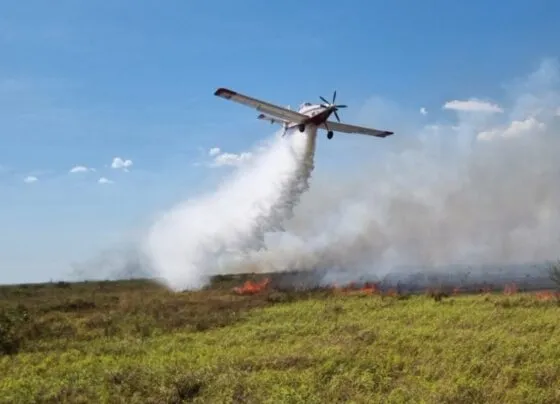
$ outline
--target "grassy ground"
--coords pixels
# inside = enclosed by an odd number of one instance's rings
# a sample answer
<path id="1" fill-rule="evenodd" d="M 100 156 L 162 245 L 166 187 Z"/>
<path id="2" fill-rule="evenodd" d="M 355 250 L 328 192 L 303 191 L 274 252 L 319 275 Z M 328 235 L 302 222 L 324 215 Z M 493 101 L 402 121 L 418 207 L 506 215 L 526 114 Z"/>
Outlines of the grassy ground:
<path id="1" fill-rule="evenodd" d="M 69 402 L 176 403 L 180 402 L 311 403 L 353 402 L 362 403 L 554 403 L 560 402 L 560 308 L 554 300 L 542 301 L 533 294 L 452 296 L 438 300 L 426 295 L 384 297 L 324 290 L 301 292 L 267 291 L 253 296 L 238 296 L 230 292 L 230 285 L 197 292 L 172 293 L 149 281 L 98 282 L 0 287 L 0 403 Z"/>

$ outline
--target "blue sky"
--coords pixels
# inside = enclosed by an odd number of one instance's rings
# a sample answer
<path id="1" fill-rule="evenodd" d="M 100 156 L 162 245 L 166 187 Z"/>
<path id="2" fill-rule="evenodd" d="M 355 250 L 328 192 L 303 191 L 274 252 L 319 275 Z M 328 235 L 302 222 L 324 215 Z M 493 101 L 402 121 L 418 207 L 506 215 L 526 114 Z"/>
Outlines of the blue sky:
<path id="1" fill-rule="evenodd" d="M 192 163 L 208 161 L 207 151 L 214 146 L 231 153 L 240 153 L 274 133 L 270 126 L 257 120 L 255 112 L 212 96 L 215 88 L 224 86 L 284 105 L 296 106 L 304 100 L 317 101 L 320 94 L 329 99 L 336 88 L 339 102 L 351 105 L 340 118 L 392 130 L 397 116 L 375 112 L 365 117 L 363 106 L 375 99 L 387 100 L 381 111 L 393 105 L 412 114 L 414 123 L 447 118 L 450 112 L 441 108 L 445 102 L 483 96 L 500 102 L 503 82 L 535 70 L 543 57 L 558 57 L 560 2 L 511 0 L 507 5 L 480 1 L 459 2 L 439 1 L 358 1 L 346 2 L 322 1 L 273 3 L 260 1 L 228 2 L 224 1 L 186 2 L 109 1 L 69 2 L 4 1 L 0 5 L 0 283 L 40 281 L 62 277 L 70 263 L 86 259 L 144 226 L 158 210 L 216 185 L 227 168 L 215 169 Z M 338 168 L 363 149 L 361 140 L 336 138 L 328 143 L 320 139 L 318 169 Z M 86 172 L 68 173 L 76 165 L 88 168 Z M 418 112 L 422 106 L 429 112 L 426 117 Z M 37 178 L 36 182 L 24 182 L 27 177 Z"/>

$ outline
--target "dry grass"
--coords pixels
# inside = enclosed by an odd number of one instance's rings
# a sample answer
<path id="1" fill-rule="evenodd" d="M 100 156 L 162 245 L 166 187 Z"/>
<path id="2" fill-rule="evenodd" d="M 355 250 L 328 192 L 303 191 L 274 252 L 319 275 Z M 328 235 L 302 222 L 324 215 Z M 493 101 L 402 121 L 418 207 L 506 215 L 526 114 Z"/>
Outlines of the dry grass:
<path id="1" fill-rule="evenodd" d="M 75 284 L 26 285 L 0 288 L 0 402 L 151 402 L 155 403 L 208 402 L 352 402 L 507 403 L 551 403 L 560 401 L 560 310 L 554 293 L 520 293 L 513 288 L 498 294 L 463 295 L 454 291 L 432 290 L 423 295 L 401 296 L 394 290 L 380 294 L 376 291 L 319 290 L 295 292 L 267 291 L 241 297 L 231 292 L 231 287 L 240 285 L 242 281 L 223 278 L 212 289 L 174 294 L 149 281 L 96 282 Z"/>

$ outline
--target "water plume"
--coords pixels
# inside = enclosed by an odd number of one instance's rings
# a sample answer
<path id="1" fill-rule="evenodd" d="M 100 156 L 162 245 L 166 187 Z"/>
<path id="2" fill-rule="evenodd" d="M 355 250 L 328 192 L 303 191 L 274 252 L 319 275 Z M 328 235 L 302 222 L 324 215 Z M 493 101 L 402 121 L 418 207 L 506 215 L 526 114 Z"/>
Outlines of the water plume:
<path id="1" fill-rule="evenodd" d="M 265 248 L 264 237 L 267 232 L 283 232 L 283 221 L 290 217 L 300 195 L 310 187 L 308 181 L 312 171 L 316 131 L 301 132 L 293 131 L 283 138 L 279 133 L 263 147 L 251 153 L 252 157 L 227 178 L 215 192 L 183 202 L 159 217 L 150 230 L 144 244 L 144 249 L 155 272 L 173 289 L 197 288 L 203 286 L 212 274 L 233 271 L 236 263 L 249 251 Z"/>

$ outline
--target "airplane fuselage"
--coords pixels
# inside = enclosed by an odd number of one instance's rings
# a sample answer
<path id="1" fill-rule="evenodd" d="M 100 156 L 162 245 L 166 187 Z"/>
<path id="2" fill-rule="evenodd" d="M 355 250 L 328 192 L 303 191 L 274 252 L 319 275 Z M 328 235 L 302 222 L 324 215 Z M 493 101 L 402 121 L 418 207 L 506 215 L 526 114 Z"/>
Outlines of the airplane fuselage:
<path id="1" fill-rule="evenodd" d="M 325 107 L 319 104 L 313 104 L 305 103 L 300 107 L 298 112 L 308 116 L 309 118 L 306 124 L 312 124 L 318 126 L 326 122 L 334 110 L 334 107 Z"/>
<path id="2" fill-rule="evenodd" d="M 297 128 L 302 132 L 309 126 L 312 125 L 316 127 L 323 125 L 328 129 L 325 124 L 334 110 L 334 107 L 329 107 L 319 104 L 312 104 L 308 102 L 301 104 L 297 111 L 302 114 L 308 116 L 308 119 L 303 122 L 298 123 L 294 122 L 283 122 L 284 134 L 292 129 Z M 269 119 L 272 123 L 276 122 L 280 123 L 282 122 L 272 117 L 265 114 L 261 114 L 259 118 Z M 327 136 L 332 137 L 332 133 L 330 130 Z"/>
<path id="3" fill-rule="evenodd" d="M 305 122 L 301 123 L 297 123 L 293 122 L 287 123 L 284 127 L 286 132 L 287 131 L 295 128 L 299 128 L 300 132 L 303 132 L 307 126 L 312 125 L 318 127 L 325 124 L 334 110 L 334 107 L 326 107 L 320 104 L 303 103 L 299 108 L 298 112 L 309 117 Z M 330 130 L 327 136 L 332 137 L 332 133 Z"/>

